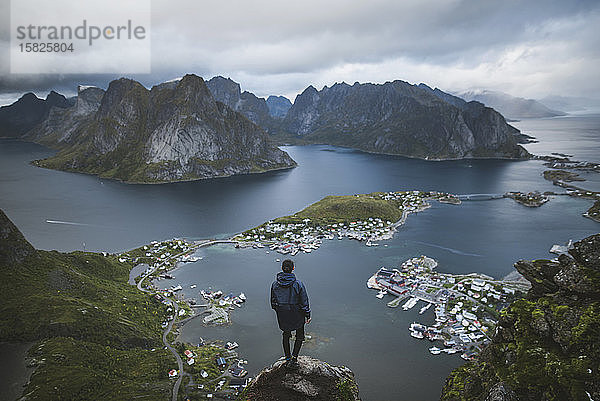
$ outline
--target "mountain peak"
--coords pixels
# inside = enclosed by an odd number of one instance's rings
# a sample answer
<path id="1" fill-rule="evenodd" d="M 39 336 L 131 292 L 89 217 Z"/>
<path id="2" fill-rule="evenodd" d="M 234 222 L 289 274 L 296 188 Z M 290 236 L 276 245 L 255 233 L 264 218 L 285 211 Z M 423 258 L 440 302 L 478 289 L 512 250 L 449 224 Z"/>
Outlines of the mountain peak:
<path id="1" fill-rule="evenodd" d="M 70 107 L 72 105 L 64 95 L 58 93 L 53 90 L 48 93 L 48 94 L 45 99 L 48 104 L 48 107 L 55 107 L 53 106 L 64 108 Z"/>
<path id="2" fill-rule="evenodd" d="M 203 78 L 195 74 L 185 74 L 178 82 L 181 84 L 185 84 L 202 82 L 203 83 L 205 82 Z"/>
<path id="3" fill-rule="evenodd" d="M 16 264 L 20 263 L 29 256 L 35 254 L 35 250 L 32 245 L 28 242 L 20 231 L 5 214 L 1 209 L 0 211 L 0 265 L 5 266 L 11 264 Z"/>
<path id="4" fill-rule="evenodd" d="M 283 96 L 274 96 L 272 95 L 267 98 L 266 102 L 269 109 L 270 115 L 277 118 L 284 118 L 288 111 L 292 106 L 291 101 L 287 98 Z"/>
<path id="5" fill-rule="evenodd" d="M 27 92 L 18 99 L 17 102 L 21 102 L 21 101 L 25 102 L 25 101 L 29 102 L 39 100 L 43 100 L 39 98 L 32 92 Z"/>

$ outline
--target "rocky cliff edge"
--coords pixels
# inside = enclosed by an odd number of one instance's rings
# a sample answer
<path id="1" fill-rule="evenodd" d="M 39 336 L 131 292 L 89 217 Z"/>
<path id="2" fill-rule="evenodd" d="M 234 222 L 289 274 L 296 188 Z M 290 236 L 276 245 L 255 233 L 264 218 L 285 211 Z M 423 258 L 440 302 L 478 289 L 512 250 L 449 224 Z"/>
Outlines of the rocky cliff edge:
<path id="1" fill-rule="evenodd" d="M 600 233 L 574 243 L 571 249 L 556 260 L 519 261 L 514 266 L 532 285 L 527 297 L 516 301 L 502 311 L 498 326 L 492 341 L 481 353 L 478 360 L 467 364 L 453 371 L 446 381 L 441 399 L 445 401 L 470 400 L 503 401 L 528 400 L 561 400 L 600 400 Z"/>
<path id="2" fill-rule="evenodd" d="M 302 401 L 306 400 L 317 401 L 330 401 L 334 400 L 347 401 L 353 401 L 360 400 L 358 396 L 358 387 L 355 381 L 353 372 L 349 368 L 342 366 L 334 366 L 308 356 L 299 356 L 297 368 L 288 368 L 283 361 L 278 361 L 271 366 L 262 370 L 256 378 L 244 392 L 239 399 L 258 401 L 277 401 L 281 400 L 292 401 Z"/>

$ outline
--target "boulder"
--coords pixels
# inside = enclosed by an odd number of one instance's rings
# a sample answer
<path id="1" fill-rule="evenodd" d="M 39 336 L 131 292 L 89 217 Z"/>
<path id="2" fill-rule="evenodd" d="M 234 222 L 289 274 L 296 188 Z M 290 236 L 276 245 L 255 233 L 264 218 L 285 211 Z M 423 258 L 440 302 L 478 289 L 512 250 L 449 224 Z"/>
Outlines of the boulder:
<path id="1" fill-rule="evenodd" d="M 299 356 L 297 367 L 288 367 L 283 360 L 278 361 L 269 367 L 262 370 L 256 378 L 248 387 L 241 396 L 241 400 L 269 401 L 273 400 L 300 401 L 308 400 L 315 401 L 327 401 L 331 400 L 352 401 L 359 400 L 358 393 L 358 387 L 355 381 L 353 372 L 345 366 L 335 366 L 308 356 Z"/>

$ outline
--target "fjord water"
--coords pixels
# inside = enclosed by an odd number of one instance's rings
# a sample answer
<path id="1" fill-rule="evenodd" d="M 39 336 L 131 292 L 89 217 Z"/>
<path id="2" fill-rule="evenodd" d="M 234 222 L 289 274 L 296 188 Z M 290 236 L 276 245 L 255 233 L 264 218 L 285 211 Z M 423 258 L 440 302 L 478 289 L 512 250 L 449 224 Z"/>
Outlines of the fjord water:
<path id="1" fill-rule="evenodd" d="M 78 249 L 118 251 L 129 249 L 151 241 L 175 237 L 204 238 L 229 235 L 281 215 L 290 214 L 327 195 L 419 189 L 446 191 L 459 194 L 496 194 L 512 190 L 561 191 L 540 177 L 545 168 L 540 161 L 472 160 L 435 162 L 370 154 L 326 146 L 285 147 L 300 166 L 291 170 L 203 181 L 157 185 L 129 185 L 85 175 L 39 169 L 28 164 L 30 160 L 48 156 L 54 152 L 37 145 L 12 141 L 0 141 L 0 206 L 37 248 L 68 251 Z M 408 312 L 387 308 L 364 283 L 381 266 L 394 267 L 407 258 L 424 254 L 438 259 L 440 271 L 458 273 L 477 271 L 500 278 L 512 271 L 512 265 L 517 259 L 547 257 L 549 246 L 598 232 L 599 224 L 580 216 L 592 202 L 560 196 L 539 208 L 529 209 L 508 199 L 464 202 L 459 206 L 433 203 L 431 209 L 410 217 L 387 246 L 368 248 L 353 241 L 328 241 L 315 253 L 295 256 L 298 277 L 307 285 L 314 317 L 308 331 L 313 337 L 303 352 L 333 363 L 348 365 L 356 372 L 363 400 L 429 400 L 438 398 L 443 381 L 451 369 L 463 363 L 457 355 L 430 355 L 427 350 L 431 343 L 410 338 L 407 328 L 412 321 L 432 322 L 433 313 L 418 316 L 419 305 Z M 181 338 L 195 343 L 199 338 L 233 340 L 240 344 L 239 353 L 248 360 L 251 375 L 280 356 L 280 335 L 268 302 L 268 288 L 279 266 L 274 260 L 281 255 L 263 250 L 238 250 L 226 245 L 199 250 L 204 259 L 177 269 L 175 280 L 161 281 L 160 286 L 183 284 L 186 295 L 199 298 L 197 290 L 210 287 L 248 295 L 246 306 L 233 312 L 233 325 L 222 328 L 204 328 L 198 319 L 184 327 Z M 556 119 L 523 121 L 526 133 L 537 137 L 540 143 L 530 145 L 529 150 L 545 145 L 544 152 L 573 153 L 581 161 L 600 154 L 600 118 L 594 116 L 581 120 Z M 566 150 L 561 143 L 567 136 L 571 139 Z"/>

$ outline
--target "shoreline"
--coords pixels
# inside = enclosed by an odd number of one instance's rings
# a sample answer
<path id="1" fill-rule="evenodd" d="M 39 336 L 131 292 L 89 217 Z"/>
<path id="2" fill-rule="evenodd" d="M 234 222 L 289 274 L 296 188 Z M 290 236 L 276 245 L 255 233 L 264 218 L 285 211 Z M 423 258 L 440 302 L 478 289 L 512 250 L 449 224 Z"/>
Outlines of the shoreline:
<path id="1" fill-rule="evenodd" d="M 0 353 L 3 357 L 2 379 L 4 396 L 17 400 L 22 396 L 23 390 L 29 383 L 32 376 L 36 368 L 30 365 L 31 360 L 28 353 L 36 342 L 0 342 Z"/>
<path id="2" fill-rule="evenodd" d="M 180 387 L 184 377 L 189 378 L 190 382 L 194 383 L 194 377 L 189 373 L 185 371 L 182 358 L 178 351 L 172 345 L 172 343 L 169 339 L 169 334 L 175 336 L 173 343 L 176 343 L 177 336 L 174 332 L 179 330 L 188 322 L 192 319 L 201 315 L 196 313 L 189 302 L 185 297 L 178 297 L 173 292 L 170 297 L 161 292 L 151 280 L 145 287 L 143 284 L 145 279 L 153 276 L 154 273 L 162 269 L 160 264 L 156 264 L 152 267 L 150 267 L 135 278 L 130 276 L 129 283 L 134 282 L 137 289 L 145 293 L 160 297 L 165 305 L 172 306 L 174 310 L 172 317 L 168 322 L 162 334 L 162 341 L 165 348 L 169 350 L 176 360 L 178 365 L 177 375 L 177 379 L 173 387 L 172 397 L 172 401 L 177 401 Z M 193 242 L 193 245 L 177 254 L 165 259 L 163 267 L 166 273 L 170 272 L 178 268 L 177 264 L 181 262 L 184 257 L 191 255 L 200 248 L 215 245 L 221 243 L 228 243 L 231 241 L 225 240 L 201 240 Z M 187 311 L 191 311 L 191 316 L 181 319 L 185 315 L 180 315 L 180 303 L 183 303 Z M 167 264 L 174 260 L 174 266 L 170 269 L 166 268 Z M 231 353 L 231 351 L 219 345 L 218 348 L 225 352 Z M 216 379 L 227 376 L 228 369 Z M 133 267 L 130 272 L 134 269 L 139 268 L 144 264 L 138 264 Z M 194 345 L 190 343 L 181 343 L 188 347 L 193 347 Z M 137 249 L 149 247 L 146 245 Z M 234 353 L 233 357 L 237 357 L 237 353 Z M 185 240 L 176 240 L 183 243 Z M 135 282 L 138 277 L 140 277 L 136 284 Z M 162 244 L 165 241 L 156 243 Z M 190 244 L 186 240 L 185 244 Z"/>
<path id="3" fill-rule="evenodd" d="M 105 177 L 100 174 L 96 174 L 82 171 L 65 169 L 57 169 L 39 165 L 36 163 L 45 160 L 43 159 L 38 159 L 29 161 L 29 165 L 39 168 L 54 171 L 58 171 L 79 174 L 96 177 L 102 180 L 108 180 L 129 185 L 164 185 L 180 183 L 200 181 L 214 179 L 223 179 L 233 177 L 268 173 L 277 171 L 289 170 L 298 167 L 297 163 L 291 166 L 274 168 L 262 171 L 241 173 L 235 174 L 214 176 L 210 177 L 202 177 L 186 179 L 181 179 L 166 181 L 128 181 L 112 177 Z M 42 146 L 46 146 L 35 142 L 21 141 L 27 143 L 34 143 Z M 52 150 L 52 148 L 47 148 Z"/>

